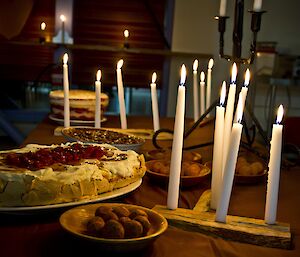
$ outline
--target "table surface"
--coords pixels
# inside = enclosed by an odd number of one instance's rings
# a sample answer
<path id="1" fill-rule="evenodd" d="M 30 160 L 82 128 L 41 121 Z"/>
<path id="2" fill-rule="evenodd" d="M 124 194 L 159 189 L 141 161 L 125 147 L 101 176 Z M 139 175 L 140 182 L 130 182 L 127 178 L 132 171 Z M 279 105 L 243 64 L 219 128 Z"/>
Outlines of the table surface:
<path id="1" fill-rule="evenodd" d="M 289 250 L 276 249 L 224 240 L 219 238 L 215 238 L 194 232 L 189 232 L 169 226 L 166 232 L 162 235 L 148 248 L 141 252 L 125 254 L 125 256 L 154 256 L 158 257 L 171 256 L 207 256 L 270 256 L 274 257 L 281 256 L 300 256 L 300 212 L 299 201 L 300 189 L 299 185 L 300 179 L 300 167 L 296 166 L 288 169 L 282 167 L 281 176 L 277 218 L 279 222 L 290 223 L 293 241 L 293 248 Z M 102 254 L 96 245 L 72 237 L 61 228 L 59 222 L 59 217 L 64 210 L 58 210 L 32 215 L 21 215 L 0 213 L 0 256 L 65 256 L 77 256 Z M 229 214 L 263 219 L 264 213 L 266 186 L 265 182 L 252 185 L 242 185 L 234 184 L 230 202 Z M 139 205 L 152 208 L 157 204 L 166 205 L 167 193 L 166 187 L 154 184 L 146 175 L 143 179 L 142 185 L 134 191 L 112 201 Z M 54 131 L 58 125 L 46 119 L 37 126 L 24 141 L 23 145 L 30 143 L 48 144 L 66 142 L 62 136 L 54 136 Z M 192 188 L 184 188 L 180 190 L 179 207 L 192 209 L 203 192 L 210 188 L 210 179 Z M 185 141 L 185 146 L 189 146 L 212 141 L 213 137 L 213 120 L 210 120 L 196 129 Z M 148 117 L 128 117 L 128 128 L 152 128 L 152 119 Z M 212 146 L 196 149 L 202 156 L 204 161 L 210 161 L 212 157 Z M 108 116 L 108 120 L 101 125 L 108 128 L 120 126 L 119 117 Z M 160 127 L 172 129 L 174 120 L 170 118 L 162 118 Z M 147 140 L 141 150 L 142 153 L 154 149 L 151 140 Z M 186 120 L 186 128 L 193 126 L 192 121 Z M 171 146 L 171 141 L 164 141 L 164 146 Z M 101 256 L 114 256 L 108 253 Z"/>

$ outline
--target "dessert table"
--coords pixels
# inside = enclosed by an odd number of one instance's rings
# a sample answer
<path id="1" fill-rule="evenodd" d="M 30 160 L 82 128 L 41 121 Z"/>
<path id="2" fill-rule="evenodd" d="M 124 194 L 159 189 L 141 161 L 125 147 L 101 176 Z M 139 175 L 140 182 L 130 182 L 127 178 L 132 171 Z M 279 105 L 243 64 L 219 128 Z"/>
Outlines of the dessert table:
<path id="1" fill-rule="evenodd" d="M 281 175 L 277 219 L 282 222 L 289 223 L 291 228 L 293 246 L 290 250 L 277 249 L 229 241 L 194 232 L 188 232 L 171 226 L 150 246 L 142 251 L 122 254 L 126 256 L 153 256 L 157 257 L 178 256 L 203 256 L 207 257 L 214 256 L 218 257 L 229 256 L 262 256 L 266 257 L 293 256 L 300 256 L 300 189 L 299 185 L 300 179 L 300 166 L 288 168 L 281 168 Z M 94 255 L 111 256 L 120 254 L 102 253 L 100 248 L 95 244 L 74 237 L 63 230 L 59 223 L 59 217 L 66 209 L 58 209 L 35 213 L 13 213 L 0 213 L 0 256 L 28 256 L 32 257 L 39 256 L 90 256 Z M 266 180 L 260 183 L 246 185 L 234 184 L 228 214 L 263 219 L 266 193 Z M 167 186 L 157 185 L 146 174 L 143 179 L 142 185 L 134 191 L 108 201 L 128 203 L 152 208 L 156 205 L 166 205 L 167 195 Z M 53 134 L 58 125 L 47 118 L 28 135 L 22 145 L 30 143 L 49 144 L 65 142 L 64 137 Z M 179 207 L 192 209 L 203 192 L 210 188 L 210 179 L 207 180 L 198 185 L 180 190 Z M 185 146 L 189 146 L 212 141 L 214 120 L 208 120 L 189 135 L 185 142 Z M 152 117 L 134 117 L 128 116 L 128 128 L 152 128 Z M 120 128 L 119 116 L 108 116 L 106 122 L 101 125 L 105 128 Z M 212 160 L 212 146 L 194 149 L 201 154 L 204 162 Z M 161 128 L 173 129 L 174 118 L 161 118 Z M 146 141 L 141 150 L 141 154 L 154 149 L 151 139 Z M 171 141 L 165 141 L 159 143 L 166 147 L 171 146 Z M 186 120 L 186 128 L 193 126 L 192 120 Z"/>

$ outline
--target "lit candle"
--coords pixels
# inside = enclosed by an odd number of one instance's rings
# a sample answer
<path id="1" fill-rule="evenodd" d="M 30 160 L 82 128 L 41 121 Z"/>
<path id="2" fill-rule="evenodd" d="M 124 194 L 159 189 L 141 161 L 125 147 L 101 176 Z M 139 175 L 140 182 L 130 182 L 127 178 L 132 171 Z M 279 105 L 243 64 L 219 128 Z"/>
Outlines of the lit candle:
<path id="1" fill-rule="evenodd" d="M 63 79 L 64 97 L 64 127 L 70 127 L 70 115 L 69 98 L 69 88 L 68 69 L 68 64 L 67 66 L 68 59 L 68 55 L 66 52 L 63 57 Z"/>
<path id="2" fill-rule="evenodd" d="M 117 64 L 117 71 L 116 69 L 117 74 L 117 78 L 118 94 L 119 104 L 120 112 L 121 128 L 123 129 L 127 129 L 127 123 L 126 112 L 124 96 L 124 89 L 123 85 L 122 74 L 121 69 L 123 65 L 123 61 L 121 58 Z"/>
<path id="3" fill-rule="evenodd" d="M 150 84 L 151 90 L 152 108 L 153 121 L 153 125 L 154 131 L 156 131 L 160 129 L 159 117 L 158 104 L 157 96 L 156 85 L 156 80 L 157 76 L 155 71 L 152 75 L 152 83 Z"/>
<path id="4" fill-rule="evenodd" d="M 254 11 L 259 12 L 261 10 L 262 4 L 262 0 L 254 0 L 253 9 Z"/>
<path id="5" fill-rule="evenodd" d="M 223 174 L 224 172 L 225 164 L 228 151 L 229 147 L 229 143 L 232 126 L 233 116 L 234 107 L 236 90 L 236 84 L 237 68 L 236 63 L 234 63 L 232 69 L 232 75 L 231 82 L 228 95 L 226 109 L 225 118 L 224 133 L 223 152 L 223 166 L 222 164 L 223 170 Z"/>
<path id="6" fill-rule="evenodd" d="M 44 31 L 46 27 L 46 23 L 44 22 L 42 22 L 40 26 L 41 30 Z"/>
<path id="7" fill-rule="evenodd" d="M 101 75 L 101 70 L 98 70 L 96 75 L 95 88 L 96 101 L 95 104 L 95 128 L 100 128 L 101 126 L 101 81 L 100 83 Z"/>
<path id="8" fill-rule="evenodd" d="M 40 26 L 41 32 L 40 43 L 44 43 L 45 41 L 45 35 L 46 23 L 44 22 L 42 22 Z"/>
<path id="9" fill-rule="evenodd" d="M 205 73 L 202 71 L 200 74 L 200 115 L 202 116 L 204 114 L 205 110 L 205 80 L 204 82 L 205 78 Z"/>
<path id="10" fill-rule="evenodd" d="M 184 128 L 185 101 L 185 88 L 184 84 L 186 79 L 186 69 L 183 63 L 181 70 L 181 77 L 180 84 L 178 88 L 177 102 L 175 119 L 173 140 L 172 147 L 171 159 L 170 168 L 170 173 L 168 189 L 167 207 L 170 209 L 175 209 L 178 207 L 179 189 L 180 178 L 182 155 L 183 138 Z"/>
<path id="11" fill-rule="evenodd" d="M 283 127 L 280 123 L 282 119 L 284 111 L 281 104 L 278 109 L 276 124 L 273 124 L 272 133 L 271 145 L 270 152 L 270 158 L 268 168 L 269 166 L 268 176 L 267 193 L 266 197 L 265 218 L 265 222 L 268 224 L 275 224 L 276 222 L 277 210 L 278 194 L 280 175 L 281 156 L 282 144 L 282 133 Z"/>
<path id="12" fill-rule="evenodd" d="M 210 106 L 211 102 L 211 77 L 212 69 L 214 62 L 214 60 L 212 59 L 210 59 L 208 64 L 207 79 L 206 98 L 206 108 L 207 110 Z M 210 115 L 208 112 L 207 117 L 211 116 Z"/>
<path id="13" fill-rule="evenodd" d="M 123 34 L 124 32 L 124 47 L 128 48 L 129 47 L 128 40 L 129 36 L 129 32 L 126 28 L 126 30 L 124 30 Z"/>
<path id="14" fill-rule="evenodd" d="M 66 42 L 65 41 L 65 25 L 66 17 L 62 14 L 61 16 L 60 14 L 60 19 L 62 23 L 62 43 Z"/>
<path id="15" fill-rule="evenodd" d="M 230 150 L 227 156 L 224 172 L 222 180 L 220 192 L 219 193 L 215 220 L 219 222 L 226 222 L 226 217 L 228 210 L 230 198 L 231 193 L 236 165 L 240 143 L 243 125 L 241 124 L 242 114 L 243 114 L 242 109 L 241 97 L 240 96 L 237 107 L 238 117 L 238 122 L 233 124 L 231 133 L 230 138 Z"/>
<path id="16" fill-rule="evenodd" d="M 227 82 L 223 81 L 221 92 L 220 101 L 220 106 L 216 106 L 216 111 L 215 126 L 214 137 L 213 156 L 212 171 L 211 196 L 211 200 L 210 205 L 211 209 L 216 209 L 218 201 L 219 193 L 221 187 L 222 175 L 222 169 L 223 147 L 223 143 L 224 121 L 225 109 L 223 105 L 225 101 L 226 93 L 226 83 Z"/>
<path id="17" fill-rule="evenodd" d="M 245 104 L 247 96 L 249 82 L 250 80 L 250 73 L 249 69 L 247 69 L 245 75 L 244 85 L 241 89 L 240 93 L 242 94 L 242 109 L 244 113 Z M 234 122 L 237 122 L 237 113 L 235 113 Z"/>
<path id="18" fill-rule="evenodd" d="M 193 64 L 193 91 L 194 109 L 194 122 L 196 122 L 199 118 L 199 109 L 198 92 L 198 87 L 197 74 L 198 64 L 198 60 L 196 59 Z"/>
<path id="19" fill-rule="evenodd" d="M 219 15 L 222 16 L 226 16 L 226 0 L 221 0 L 220 3 Z"/>

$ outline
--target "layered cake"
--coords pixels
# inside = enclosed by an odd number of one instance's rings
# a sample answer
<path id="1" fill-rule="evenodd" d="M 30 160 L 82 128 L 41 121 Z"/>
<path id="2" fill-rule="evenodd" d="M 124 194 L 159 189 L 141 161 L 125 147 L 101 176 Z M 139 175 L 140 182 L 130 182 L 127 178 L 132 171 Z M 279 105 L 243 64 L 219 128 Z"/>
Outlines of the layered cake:
<path id="1" fill-rule="evenodd" d="M 70 119 L 72 120 L 91 121 L 95 119 L 95 92 L 87 90 L 69 90 L 70 115 Z M 56 118 L 63 119 L 64 117 L 64 94 L 63 90 L 55 90 L 50 92 L 49 97 L 50 103 L 51 115 Z M 105 93 L 101 93 L 101 113 L 102 117 L 108 105 L 109 101 L 109 97 Z"/>

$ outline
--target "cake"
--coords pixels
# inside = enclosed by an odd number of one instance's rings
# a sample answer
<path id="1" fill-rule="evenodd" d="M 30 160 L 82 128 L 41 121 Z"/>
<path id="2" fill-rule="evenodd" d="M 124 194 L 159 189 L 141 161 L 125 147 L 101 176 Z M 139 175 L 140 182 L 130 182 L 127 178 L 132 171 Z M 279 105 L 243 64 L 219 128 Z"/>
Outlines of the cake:
<path id="1" fill-rule="evenodd" d="M 70 115 L 70 120 L 93 121 L 95 118 L 95 92 L 87 90 L 70 90 L 69 93 Z M 55 90 L 50 92 L 49 96 L 51 115 L 56 118 L 63 119 L 64 117 L 64 90 Z M 101 93 L 101 115 L 102 117 L 108 105 L 109 101 L 109 97 L 105 93 Z"/>

